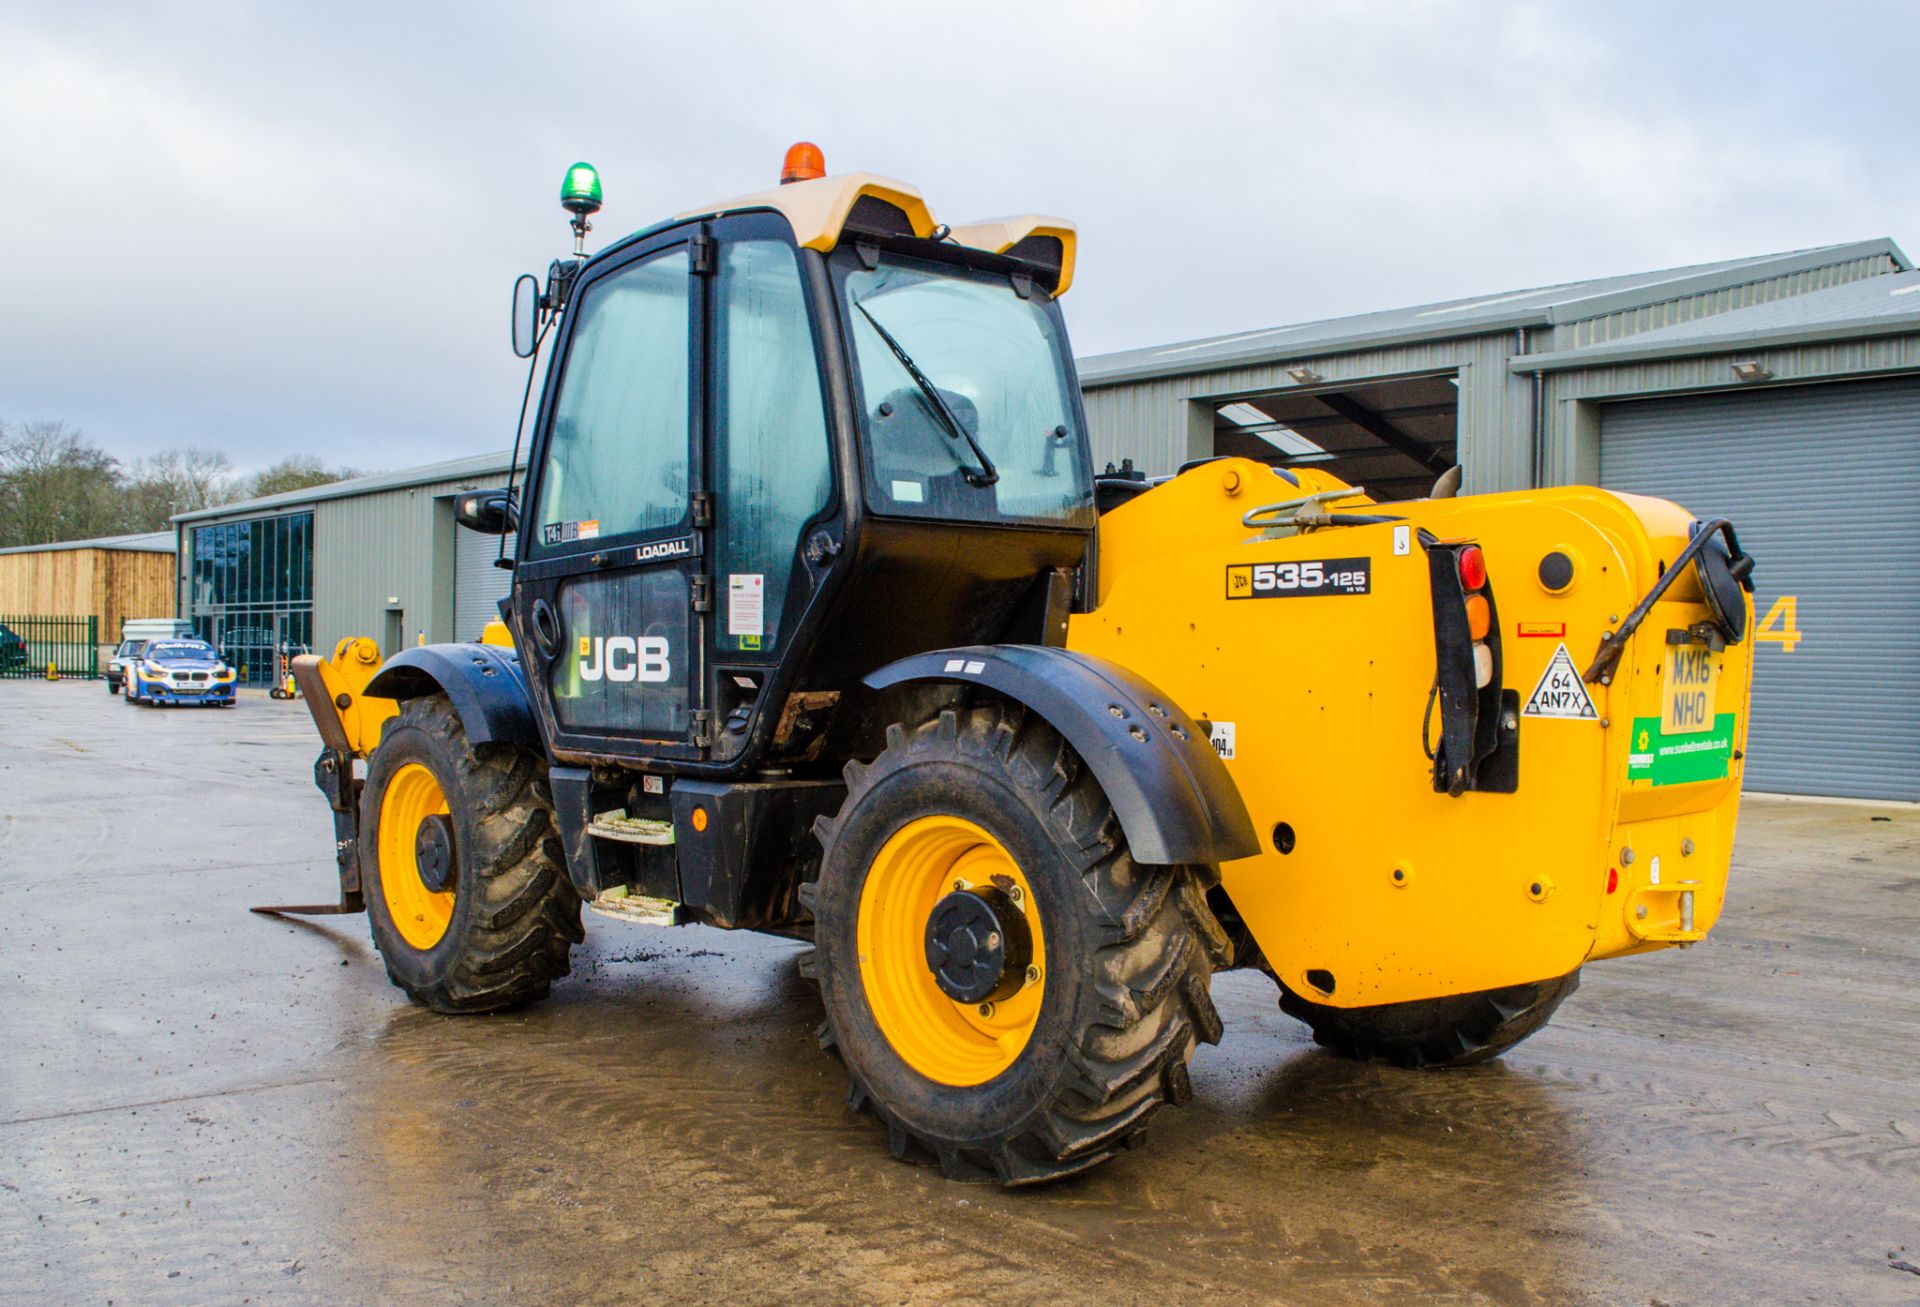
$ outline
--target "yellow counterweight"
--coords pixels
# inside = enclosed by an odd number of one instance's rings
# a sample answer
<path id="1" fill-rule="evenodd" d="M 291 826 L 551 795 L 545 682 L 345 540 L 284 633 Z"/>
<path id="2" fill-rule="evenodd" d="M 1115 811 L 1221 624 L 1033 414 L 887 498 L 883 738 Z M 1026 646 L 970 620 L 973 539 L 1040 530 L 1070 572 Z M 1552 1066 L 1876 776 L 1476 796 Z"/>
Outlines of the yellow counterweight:
<path id="1" fill-rule="evenodd" d="M 1699 720 L 1665 722 L 1672 649 L 1709 614 L 1692 577 L 1678 578 L 1632 639 L 1609 684 L 1580 680 L 1596 649 L 1689 541 L 1690 514 L 1667 502 L 1577 487 L 1378 505 L 1360 496 L 1326 500 L 1318 510 L 1398 519 L 1272 535 L 1243 524 L 1249 509 L 1345 487 L 1327 473 L 1299 472 L 1294 485 L 1266 465 L 1232 458 L 1203 465 L 1105 515 L 1100 523 L 1098 608 L 1071 620 L 1068 645 L 1137 671 L 1210 727 L 1265 845 L 1260 855 L 1223 866 L 1223 886 L 1271 968 L 1288 987 L 1330 1006 L 1362 1006 L 1463 993 L 1558 977 L 1595 958 L 1700 939 L 1723 904 L 1744 749 L 1751 645 L 1690 645 L 1682 676 L 1711 688 L 1689 700 Z M 1515 692 L 1519 782 L 1514 792 L 1436 793 L 1430 764 L 1429 692 L 1436 679 L 1434 615 L 1423 536 L 1481 544 L 1495 602 L 1505 689 Z M 1572 575 L 1556 589 L 1560 568 L 1541 566 L 1549 553 L 1566 559 Z"/>

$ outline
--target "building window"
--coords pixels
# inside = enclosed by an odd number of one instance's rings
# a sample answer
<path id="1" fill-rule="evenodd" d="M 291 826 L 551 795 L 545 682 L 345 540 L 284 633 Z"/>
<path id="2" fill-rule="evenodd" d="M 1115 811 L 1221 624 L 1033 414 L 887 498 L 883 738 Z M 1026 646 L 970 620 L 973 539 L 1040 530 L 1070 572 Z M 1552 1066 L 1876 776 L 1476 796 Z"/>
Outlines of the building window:
<path id="1" fill-rule="evenodd" d="M 189 566 L 189 615 L 197 635 L 216 646 L 249 684 L 270 684 L 277 674 L 282 651 L 303 652 L 312 642 L 312 512 L 194 528 Z"/>

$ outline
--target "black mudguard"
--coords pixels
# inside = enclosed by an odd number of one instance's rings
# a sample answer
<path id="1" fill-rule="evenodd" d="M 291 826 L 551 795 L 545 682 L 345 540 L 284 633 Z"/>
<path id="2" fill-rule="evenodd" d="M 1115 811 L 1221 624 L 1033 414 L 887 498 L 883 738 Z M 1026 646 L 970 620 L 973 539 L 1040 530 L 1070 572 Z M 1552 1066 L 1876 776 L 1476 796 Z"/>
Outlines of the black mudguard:
<path id="1" fill-rule="evenodd" d="M 1062 734 L 1091 769 L 1114 808 L 1135 860 L 1144 864 L 1217 863 L 1257 854 L 1259 841 L 1235 783 L 1205 733 L 1170 698 L 1133 673 L 1109 661 L 1055 647 L 1006 645 L 947 649 L 901 659 L 866 676 L 865 683 L 876 690 L 911 682 L 945 682 L 976 685 L 1029 708 Z"/>
<path id="2" fill-rule="evenodd" d="M 444 692 L 455 708 L 470 744 L 512 743 L 536 750 L 543 749 L 524 675 L 515 649 L 478 643 L 424 645 L 406 650 L 388 661 L 366 687 L 365 694 L 402 701 Z"/>

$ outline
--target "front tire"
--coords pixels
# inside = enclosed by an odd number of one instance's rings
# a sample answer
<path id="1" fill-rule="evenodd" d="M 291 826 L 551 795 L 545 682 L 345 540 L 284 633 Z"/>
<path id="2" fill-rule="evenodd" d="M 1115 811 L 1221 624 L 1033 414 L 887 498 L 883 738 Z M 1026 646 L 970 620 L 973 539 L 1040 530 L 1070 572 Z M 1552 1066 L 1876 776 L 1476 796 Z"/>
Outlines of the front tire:
<path id="1" fill-rule="evenodd" d="M 852 1079 L 849 1102 L 880 1117 L 896 1157 L 937 1161 L 946 1177 L 1018 1184 L 1054 1179 L 1098 1164 L 1138 1134 L 1161 1105 L 1189 1098 L 1188 1062 L 1199 1041 L 1218 1043 L 1222 1028 L 1208 991 L 1211 971 L 1229 960 L 1228 940 L 1204 902 L 1211 868 L 1136 864 L 1098 781 L 1056 731 L 1018 706 L 994 703 L 941 714 L 913 729 L 890 726 L 886 750 L 869 766 L 848 764 L 849 797 L 835 818 L 818 826 L 825 853 L 820 880 L 808 893 L 816 914 L 816 954 L 804 968 L 820 982 L 827 1015 L 822 1042 L 838 1048 Z M 954 957 L 973 966 L 975 940 L 983 944 L 980 985 L 998 977 L 993 997 L 983 1002 L 955 981 Z M 985 922 L 953 946 L 955 913 Z M 949 960 L 936 975 L 933 957 Z"/>
<path id="2" fill-rule="evenodd" d="M 553 980 L 568 974 L 570 946 L 583 938 L 579 899 L 563 869 L 563 855 L 552 826 L 543 765 L 534 755 L 511 745 L 471 746 L 454 708 L 443 695 L 406 700 L 370 759 L 361 810 L 362 858 L 367 877 L 365 896 L 372 934 L 393 983 L 416 1001 L 445 1014 L 504 1010 L 546 997 Z"/>
<path id="3" fill-rule="evenodd" d="M 1282 985 L 1281 1010 L 1309 1025 L 1317 1043 L 1339 1055 L 1362 1060 L 1381 1060 L 1411 1068 L 1442 1068 L 1468 1066 L 1494 1059 L 1546 1025 L 1553 1012 L 1578 986 L 1578 969 L 1561 978 L 1433 999 L 1343 1009 L 1313 1002 Z"/>

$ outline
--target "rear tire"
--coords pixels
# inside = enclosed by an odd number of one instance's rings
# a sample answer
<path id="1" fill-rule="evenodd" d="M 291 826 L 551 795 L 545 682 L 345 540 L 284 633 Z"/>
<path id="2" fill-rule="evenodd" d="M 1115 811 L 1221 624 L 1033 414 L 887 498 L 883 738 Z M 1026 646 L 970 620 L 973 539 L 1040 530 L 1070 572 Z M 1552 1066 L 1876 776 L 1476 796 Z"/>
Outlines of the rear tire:
<path id="1" fill-rule="evenodd" d="M 369 763 L 361 810 L 361 851 L 370 928 L 391 980 L 416 1001 L 444 1014 L 500 1011 L 546 997 L 553 980 L 568 974 L 570 946 L 583 938 L 580 901 L 563 869 L 564 858 L 552 824 L 543 763 L 531 753 L 511 745 L 470 746 L 457 714 L 444 695 L 407 700 L 387 727 Z M 420 832 L 435 814 L 444 817 L 439 829 L 450 836 L 448 888 L 433 890 L 431 858 L 418 851 Z"/>
<path id="2" fill-rule="evenodd" d="M 1137 864 L 1100 785 L 1055 730 L 1017 705 L 993 704 L 941 714 L 914 729 L 890 726 L 885 750 L 870 766 L 847 765 L 849 795 L 836 817 L 816 824 L 825 852 L 820 880 L 804 896 L 815 909 L 817 951 L 802 966 L 821 986 L 826 1012 L 821 1043 L 838 1049 L 851 1075 L 850 1105 L 879 1116 L 897 1158 L 938 1162 L 947 1178 L 1018 1184 L 1054 1179 L 1098 1164 L 1136 1136 L 1162 1104 L 1189 1098 L 1188 1062 L 1199 1042 L 1218 1043 L 1222 1027 L 1209 995 L 1210 973 L 1230 960 L 1228 940 L 1204 901 L 1212 868 Z M 1002 974 L 1028 977 L 1027 985 L 988 1010 L 953 998 L 934 982 L 923 951 L 932 898 L 970 872 L 1011 893 L 1020 884 L 1039 978 L 1011 960 Z M 928 827 L 959 831 L 964 850 L 947 858 L 889 853 Z M 886 890 L 896 875 L 930 876 L 932 889 L 902 896 Z M 1025 1028 L 994 1034 L 1006 1012 L 1027 1012 Z M 891 935 L 877 934 L 888 907 L 901 907 Z"/>
<path id="3" fill-rule="evenodd" d="M 1556 1008 L 1579 986 L 1579 970 L 1557 979 L 1426 1000 L 1343 1009 L 1310 1001 L 1283 985 L 1280 1007 L 1312 1028 L 1316 1042 L 1339 1055 L 1365 1060 L 1381 1060 L 1412 1068 L 1439 1068 L 1468 1066 L 1494 1059 L 1546 1025 Z"/>

